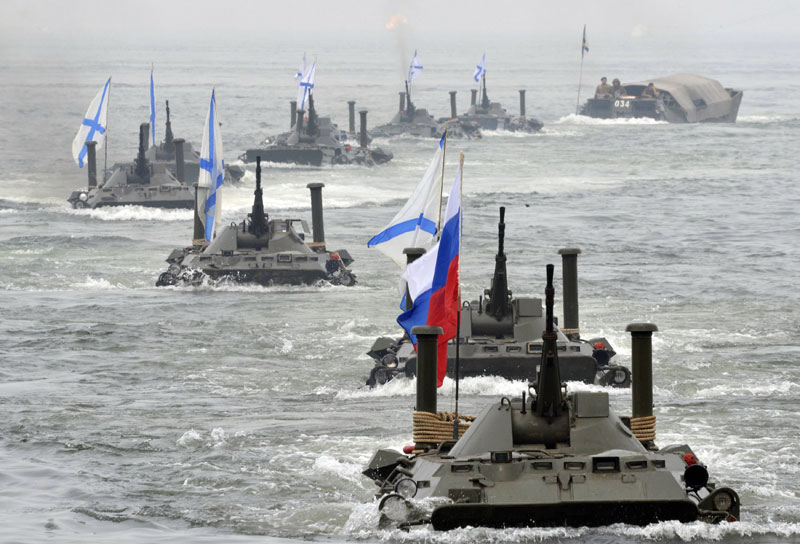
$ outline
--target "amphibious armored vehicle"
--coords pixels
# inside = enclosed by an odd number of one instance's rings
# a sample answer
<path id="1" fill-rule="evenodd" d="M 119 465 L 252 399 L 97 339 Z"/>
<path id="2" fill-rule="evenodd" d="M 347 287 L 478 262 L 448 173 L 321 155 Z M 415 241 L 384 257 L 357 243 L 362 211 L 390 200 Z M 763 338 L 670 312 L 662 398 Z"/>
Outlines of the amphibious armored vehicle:
<path id="1" fill-rule="evenodd" d="M 491 286 L 476 300 L 464 303 L 461 312 L 460 341 L 459 346 L 460 362 L 459 369 L 461 377 L 492 375 L 512 380 L 535 380 L 538 362 L 542 349 L 541 334 L 545 326 L 541 299 L 530 297 L 513 297 L 508 286 L 504 248 L 505 208 L 501 207 L 498 228 L 498 250 Z M 562 249 L 561 253 L 565 292 L 564 298 L 565 328 L 555 328 L 558 340 L 560 375 L 564 380 L 619 387 L 629 387 L 631 382 L 630 371 L 625 367 L 609 361 L 616 354 L 607 338 L 581 339 L 578 327 L 578 313 L 577 257 L 580 249 Z M 387 382 L 395 377 L 413 377 L 417 372 L 417 357 L 411 342 L 405 337 L 398 339 L 383 337 L 377 339 L 368 353 L 375 361 L 366 384 L 373 387 Z M 448 348 L 447 376 L 455 378 L 456 345 L 452 341 Z M 408 249 L 412 260 L 423 252 Z"/>
<path id="2" fill-rule="evenodd" d="M 176 147 L 171 125 L 169 101 L 166 101 L 166 111 L 165 138 L 159 143 L 153 142 L 152 146 L 147 147 L 146 157 L 151 163 L 157 165 L 162 164 L 176 176 L 179 174 L 175 171 L 176 157 Z M 184 175 L 190 186 L 198 181 L 199 174 L 200 154 L 194 150 L 190 142 L 183 142 L 184 166 Z M 244 174 L 244 169 L 237 165 L 225 165 L 224 182 L 227 185 L 239 183 Z M 119 166 L 123 167 L 127 165 L 115 165 L 115 168 Z"/>
<path id="3" fill-rule="evenodd" d="M 589 98 L 582 108 L 581 114 L 596 118 L 610 119 L 617 118 L 647 118 L 674 123 L 719 122 L 735 122 L 743 95 L 742 91 L 724 87 L 716 80 L 693 74 L 676 74 L 643 82 L 624 83 L 625 94 L 610 98 Z M 642 96 L 650 81 L 654 83 L 658 96 L 654 97 Z"/>
<path id="4" fill-rule="evenodd" d="M 403 453 L 392 450 L 378 450 L 363 473 L 377 483 L 381 527 L 430 524 L 436 531 L 461 527 L 598 526 L 620 523 L 642 525 L 664 521 L 705 522 L 738 521 L 741 501 L 734 490 L 711 481 L 707 470 L 687 444 L 657 447 L 652 388 L 652 334 L 658 327 L 648 323 L 635 323 L 627 326 L 632 335 L 633 397 L 631 417 L 618 416 L 609 405 L 608 392 L 571 391 L 561 382 L 558 341 L 553 316 L 553 265 L 547 265 L 546 320 L 538 377 L 516 400 L 505 397 L 487 407 L 474 419 L 457 413 L 437 412 L 436 385 L 437 336 L 443 332 L 439 327 L 416 326 L 412 331 L 418 338 L 419 362 L 413 445 L 406 446 Z"/>
<path id="5" fill-rule="evenodd" d="M 371 132 L 373 137 L 386 137 L 408 136 L 424 138 L 431 137 L 439 138 L 447 127 L 449 137 L 460 138 L 481 138 L 480 129 L 478 125 L 458 119 L 455 115 L 449 119 L 445 118 L 437 120 L 425 108 L 417 108 L 412 101 L 407 82 L 406 90 L 399 93 L 400 100 L 399 110 L 389 123 L 375 127 Z"/>
<path id="6" fill-rule="evenodd" d="M 313 230 L 313 241 L 305 241 L 309 230 L 305 221 L 300 219 L 270 219 L 264 210 L 261 183 L 260 157 L 256 157 L 256 186 L 252 211 L 241 223 L 233 223 L 224 229 L 208 245 L 204 243 L 202 225 L 195 211 L 194 242 L 192 246 L 174 250 L 167 258 L 168 270 L 159 276 L 155 286 L 186 285 L 198 285 L 208 278 L 212 281 L 226 280 L 238 283 L 254 283 L 263 285 L 282 284 L 311 284 L 323 280 L 338 285 L 350 286 L 356 284 L 356 277 L 347 267 L 353 260 L 346 250 L 330 251 L 326 248 L 323 221 L 322 194 L 323 183 L 308 184 L 311 194 Z"/>
<path id="7" fill-rule="evenodd" d="M 476 125 L 485 130 L 501 130 L 531 132 L 538 132 L 542 129 L 543 125 L 538 119 L 526 117 L 526 101 L 524 88 L 519 90 L 520 102 L 520 117 L 512 117 L 500 103 L 490 101 L 487 94 L 484 74 L 482 78 L 481 95 L 480 101 L 478 101 L 478 89 L 471 89 L 471 105 L 466 114 L 459 117 L 461 121 Z M 456 111 L 455 96 L 455 91 L 451 91 L 451 113 L 455 115 Z"/>
<path id="8" fill-rule="evenodd" d="M 308 100 L 309 109 L 307 119 L 303 118 L 307 112 L 297 109 L 297 101 L 291 101 L 291 114 L 290 131 L 267 138 L 259 148 L 249 149 L 239 158 L 247 163 L 254 162 L 259 155 L 264 161 L 274 163 L 290 163 L 302 165 L 319 166 L 326 164 L 359 164 L 370 166 L 384 164 L 393 158 L 391 151 L 369 146 L 370 139 L 367 132 L 367 110 L 360 110 L 360 132 L 358 146 L 353 146 L 346 142 L 348 136 L 328 117 L 319 117 L 316 112 L 313 95 L 309 95 Z M 349 101 L 350 133 L 354 133 L 355 118 L 354 101 Z"/>
<path id="9" fill-rule="evenodd" d="M 175 150 L 175 175 L 162 163 L 153 163 L 146 156 L 149 123 L 140 124 L 138 155 L 132 164 L 119 166 L 113 172 L 102 184 L 98 186 L 97 175 L 95 142 L 87 142 L 88 169 L 88 188 L 73 191 L 67 200 L 74 208 L 94 208 L 108 206 L 136 205 L 150 207 L 177 208 L 192 208 L 194 204 L 194 195 L 185 181 L 185 167 L 182 138 L 174 140 Z"/>

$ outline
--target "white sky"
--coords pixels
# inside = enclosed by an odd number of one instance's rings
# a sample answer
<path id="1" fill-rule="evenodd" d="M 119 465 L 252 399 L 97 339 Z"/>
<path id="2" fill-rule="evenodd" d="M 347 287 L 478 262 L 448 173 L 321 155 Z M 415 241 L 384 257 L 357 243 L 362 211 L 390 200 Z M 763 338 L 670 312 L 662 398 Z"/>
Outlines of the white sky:
<path id="1" fill-rule="evenodd" d="M 222 39 L 235 41 L 267 36 L 297 40 L 301 39 L 300 24 L 306 41 L 313 42 L 315 35 L 332 36 L 339 34 L 350 39 L 381 32 L 393 13 L 402 13 L 409 21 L 406 30 L 413 36 L 431 33 L 444 36 L 473 36 L 481 41 L 494 36 L 538 36 L 548 39 L 578 34 L 584 23 L 588 24 L 590 39 L 611 40 L 615 38 L 668 39 L 686 38 L 699 42 L 767 42 L 800 43 L 800 1 L 796 0 L 679 0 L 659 1 L 641 0 L 622 2 L 587 0 L 461 0 L 455 1 L 433 0 L 266 0 L 0 0 L 0 43 L 20 43 L 45 39 L 90 41 L 133 41 L 139 39 L 179 40 L 197 38 L 215 31 L 221 32 Z"/>

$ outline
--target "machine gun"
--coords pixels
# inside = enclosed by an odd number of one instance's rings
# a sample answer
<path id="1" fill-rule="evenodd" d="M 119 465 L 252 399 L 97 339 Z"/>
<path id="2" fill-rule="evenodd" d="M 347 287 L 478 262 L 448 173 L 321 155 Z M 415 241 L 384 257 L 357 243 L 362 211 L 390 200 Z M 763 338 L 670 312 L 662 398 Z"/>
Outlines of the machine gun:
<path id="1" fill-rule="evenodd" d="M 266 214 L 264 210 L 263 199 L 263 194 L 261 184 L 261 169 L 260 164 L 261 156 L 256 156 L 256 188 L 254 192 L 254 202 L 251 213 L 249 214 L 250 222 L 247 231 L 251 234 L 257 237 L 263 236 L 268 230 Z"/>
<path id="2" fill-rule="evenodd" d="M 558 357 L 557 334 L 555 330 L 553 312 L 555 291 L 553 285 L 554 265 L 548 264 L 546 268 L 547 272 L 547 282 L 545 292 L 546 322 L 546 328 L 542 335 L 543 340 L 542 357 L 535 388 L 537 394 L 533 411 L 540 416 L 550 418 L 558 417 L 565 408 L 562 393 Z"/>
<path id="3" fill-rule="evenodd" d="M 490 104 L 490 100 L 489 100 L 486 88 L 486 76 L 485 71 L 482 77 L 483 85 L 481 103 L 481 108 L 488 111 Z"/>
<path id="4" fill-rule="evenodd" d="M 167 99 L 166 104 L 166 127 L 164 143 L 163 148 L 164 151 L 171 154 L 174 152 L 174 137 L 171 129 L 170 112 L 169 103 Z M 157 142 L 153 142 L 154 146 Z"/>
<path id="5" fill-rule="evenodd" d="M 500 220 L 498 224 L 498 251 L 496 257 L 496 264 L 491 286 L 485 293 L 488 297 L 485 310 L 487 314 L 493 316 L 497 321 L 501 321 L 507 315 L 511 315 L 512 311 L 511 298 L 511 294 L 508 288 L 506 265 L 506 256 L 504 253 L 504 241 L 505 225 L 504 221 L 505 207 L 500 206 Z"/>

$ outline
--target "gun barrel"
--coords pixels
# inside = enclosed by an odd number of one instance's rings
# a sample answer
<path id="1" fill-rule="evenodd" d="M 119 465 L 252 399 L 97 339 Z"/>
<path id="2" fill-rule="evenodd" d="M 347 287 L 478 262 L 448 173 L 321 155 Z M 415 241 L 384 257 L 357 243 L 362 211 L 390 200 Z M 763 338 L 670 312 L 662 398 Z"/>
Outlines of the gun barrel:
<path id="1" fill-rule="evenodd" d="M 504 255 L 504 241 L 505 225 L 504 221 L 505 211 L 505 207 L 501 205 L 500 210 L 500 220 L 498 226 L 498 255 Z"/>
<path id="2" fill-rule="evenodd" d="M 254 201 L 250 218 L 250 226 L 249 231 L 255 236 L 261 238 L 267 231 L 267 227 L 266 216 L 263 204 L 263 194 L 261 182 L 261 177 L 260 156 L 256 156 L 256 188 L 254 192 Z"/>
<path id="3" fill-rule="evenodd" d="M 553 315 L 554 301 L 554 294 L 555 292 L 553 284 L 554 265 L 548 264 L 546 268 L 547 278 L 547 282 L 545 291 L 546 307 L 546 333 L 554 333 L 554 319 Z"/>
<path id="4" fill-rule="evenodd" d="M 553 325 L 554 288 L 553 283 L 554 268 L 553 264 L 547 264 L 547 283 L 545 291 L 546 307 L 546 329 L 543 333 L 542 357 L 538 373 L 536 389 L 537 395 L 535 410 L 538 415 L 550 418 L 558 417 L 563 412 L 563 403 L 558 356 L 557 334 L 554 330 Z"/>
<path id="5" fill-rule="evenodd" d="M 490 291 L 490 297 L 486 306 L 486 313 L 494 317 L 497 321 L 501 321 L 508 315 L 512 313 L 509 294 L 506 265 L 506 257 L 504 253 L 504 241 L 505 225 L 504 221 L 505 207 L 500 207 L 500 221 L 498 224 L 498 252 L 496 256 L 495 270 Z"/>

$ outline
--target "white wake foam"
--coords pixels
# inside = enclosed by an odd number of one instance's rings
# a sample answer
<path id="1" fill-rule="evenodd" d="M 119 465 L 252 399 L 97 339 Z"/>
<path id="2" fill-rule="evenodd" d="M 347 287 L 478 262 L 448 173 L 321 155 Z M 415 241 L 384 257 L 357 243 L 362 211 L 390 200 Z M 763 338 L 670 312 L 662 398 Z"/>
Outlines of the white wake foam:
<path id="1" fill-rule="evenodd" d="M 114 284 L 103 278 L 95 278 L 87 276 L 85 281 L 71 284 L 73 288 L 83 290 L 106 290 L 123 289 L 126 287 L 121 284 Z"/>
<path id="2" fill-rule="evenodd" d="M 660 121 L 649 118 L 630 118 L 602 119 L 594 118 L 582 115 L 570 114 L 557 119 L 553 124 L 562 125 L 655 125 L 670 124 L 665 121 Z"/>
<path id="3" fill-rule="evenodd" d="M 104 221 L 152 221 L 175 222 L 190 222 L 192 219 L 192 210 L 178 209 L 167 209 L 136 206 L 120 206 L 118 207 L 109 207 L 94 209 L 80 209 L 64 208 L 61 210 L 70 215 L 85 216 Z"/>
<path id="4" fill-rule="evenodd" d="M 794 121 L 799 120 L 795 117 L 791 117 L 783 115 L 741 115 L 737 117 L 737 122 L 744 123 L 774 123 L 788 121 Z"/>
<path id="5" fill-rule="evenodd" d="M 318 395 L 332 395 L 339 400 L 344 400 L 370 398 L 385 398 L 411 396 L 416 395 L 416 378 L 407 379 L 403 376 L 399 376 L 385 384 L 370 388 L 364 386 L 354 390 L 344 390 L 328 386 L 320 386 L 313 392 Z M 468 396 L 497 397 L 505 396 L 514 397 L 521 395 L 522 391 L 527 391 L 528 381 L 520 380 L 509 380 L 498 376 L 462 377 L 459 386 L 459 394 Z M 622 396 L 630 394 L 629 390 L 617 388 L 605 387 L 579 382 L 567 382 L 568 391 L 582 391 L 605 392 L 612 396 Z M 442 397 L 454 396 L 455 392 L 455 380 L 446 377 L 441 388 L 437 392 Z"/>

